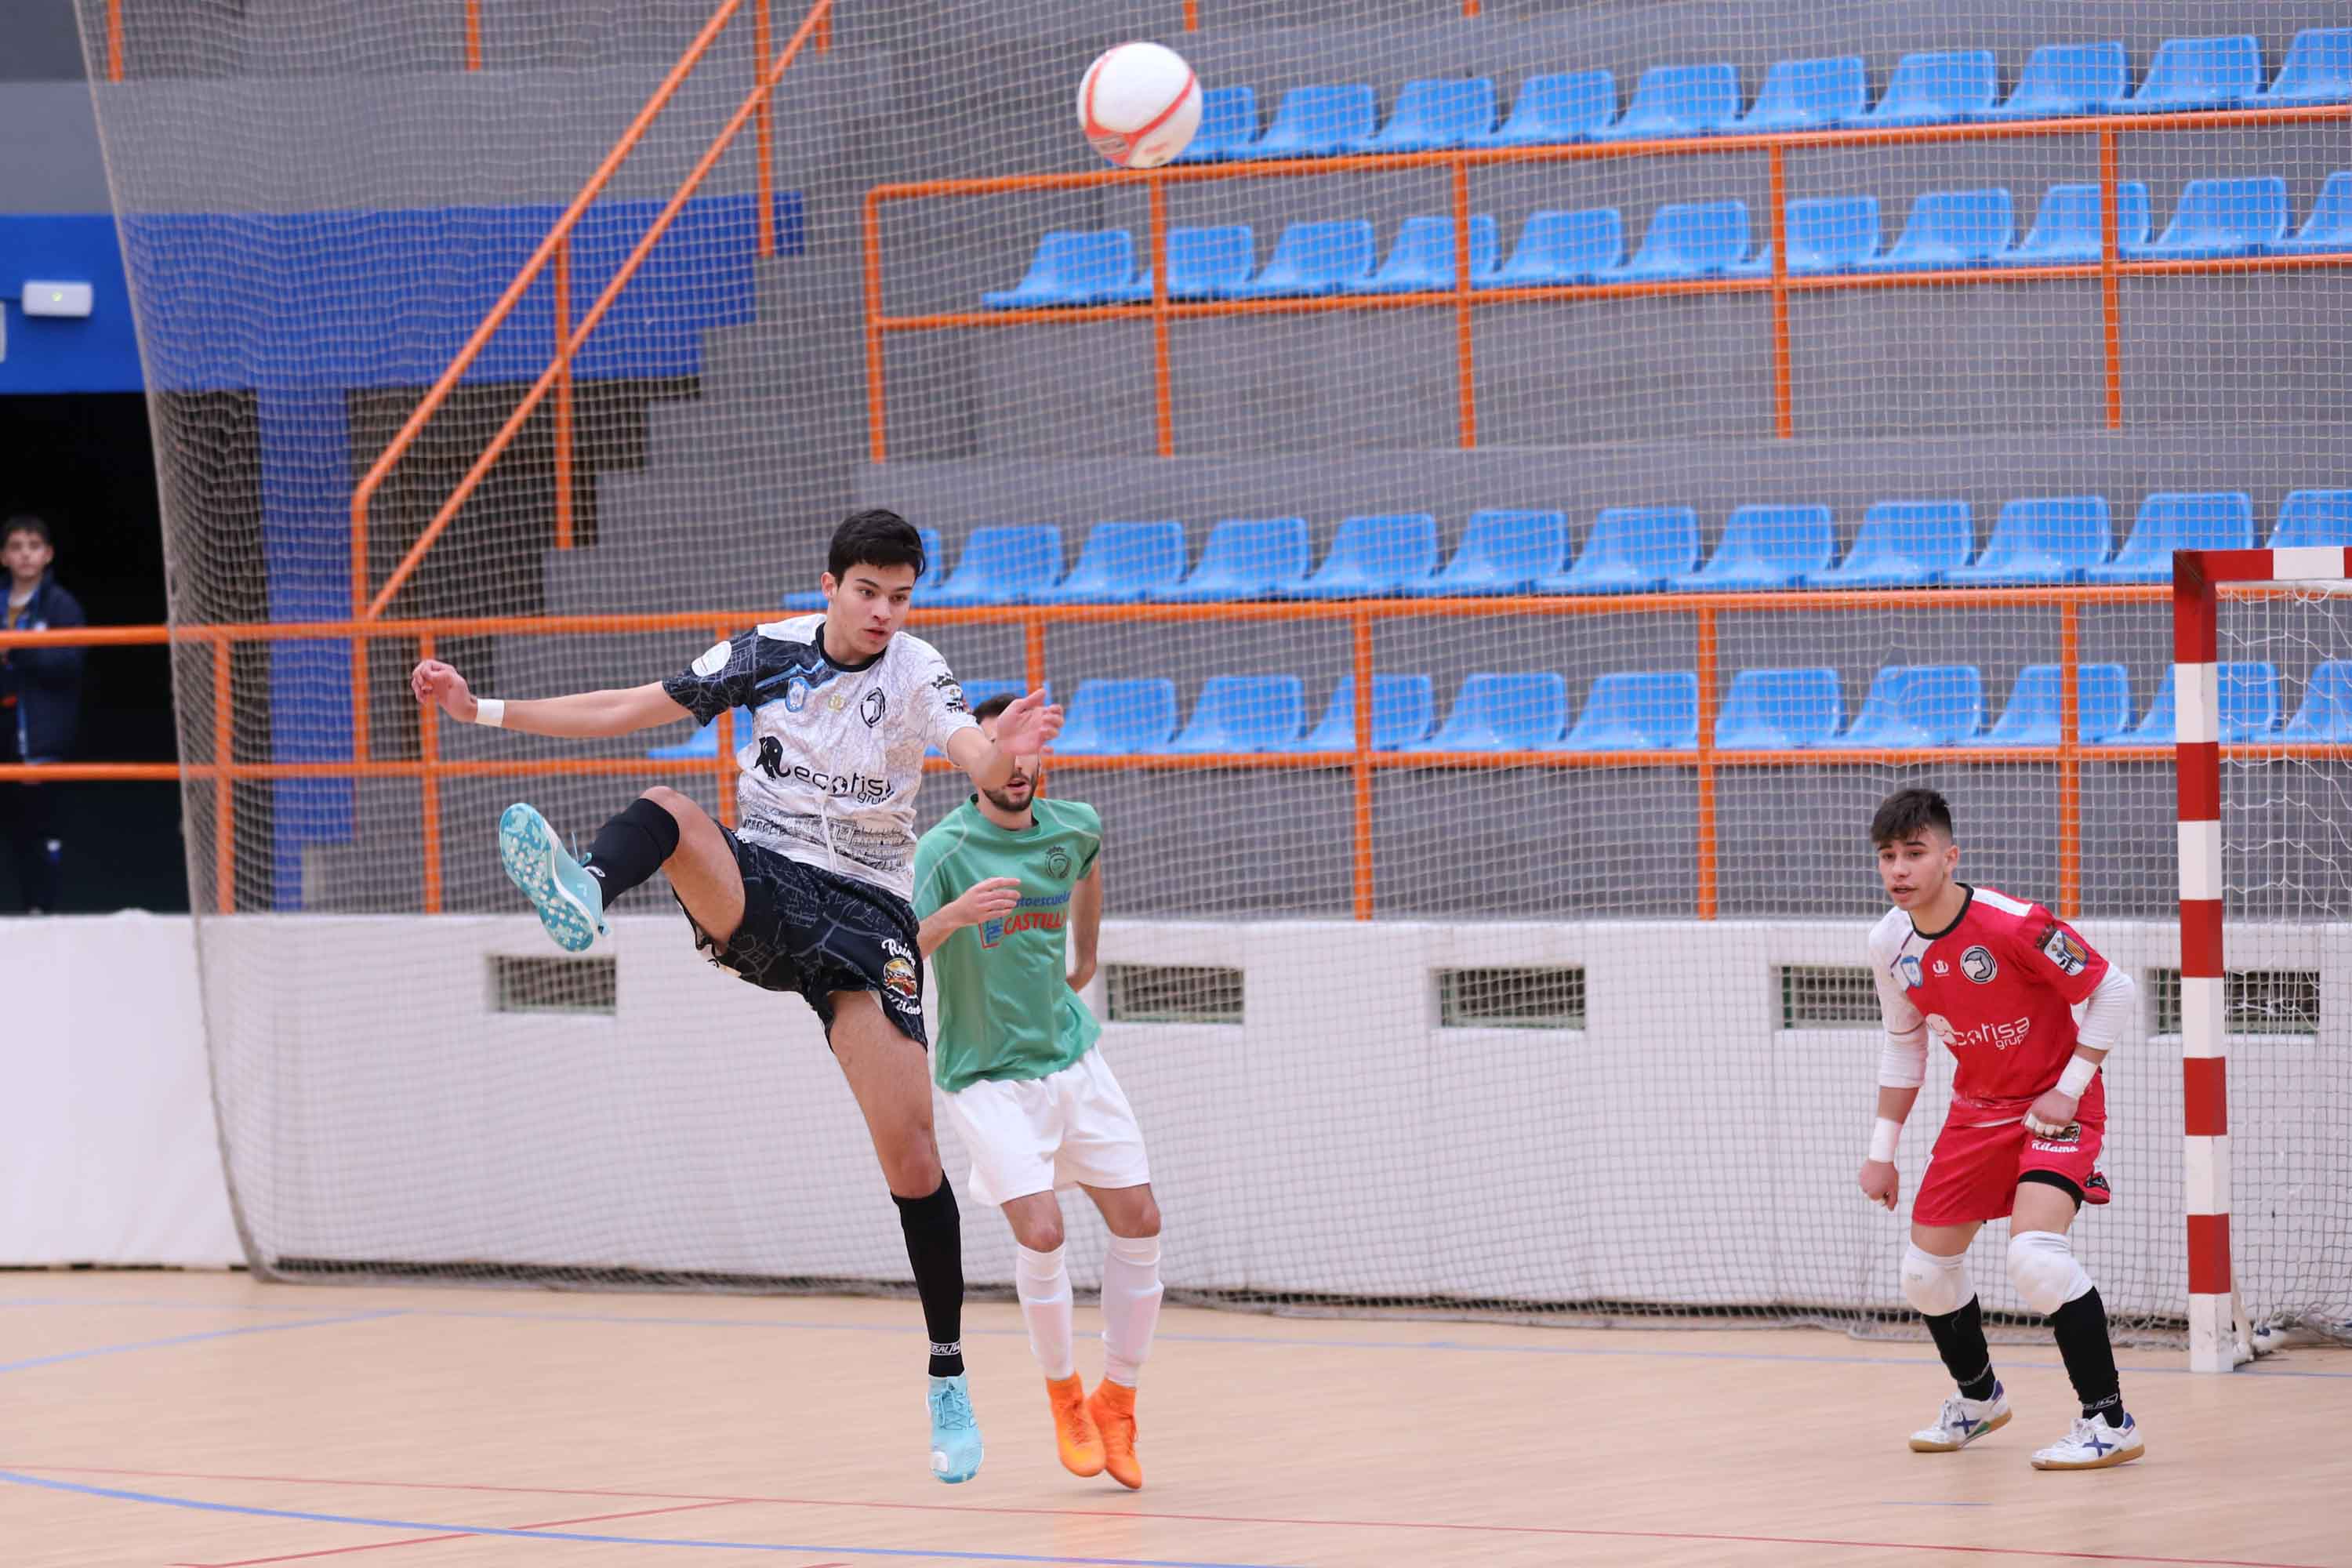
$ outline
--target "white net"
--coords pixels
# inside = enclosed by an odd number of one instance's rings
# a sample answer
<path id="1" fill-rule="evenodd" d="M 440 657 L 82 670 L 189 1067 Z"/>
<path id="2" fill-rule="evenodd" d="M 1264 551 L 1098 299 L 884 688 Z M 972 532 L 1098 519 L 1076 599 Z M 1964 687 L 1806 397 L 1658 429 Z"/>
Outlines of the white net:
<path id="1" fill-rule="evenodd" d="M 1605 1316 L 1727 1312 L 1853 1322 L 1899 1310 L 1900 1226 L 1855 1193 L 1878 1037 L 1861 943 L 1880 908 L 1863 828 L 1891 787 L 1932 782 L 1957 803 L 1970 876 L 2053 906 L 2146 978 L 2174 960 L 2168 552 L 2347 521 L 2347 45 L 2332 5 L 2218 5 L 1633 4 L 946 5 L 843 0 L 690 192 L 684 184 L 807 15 L 748 0 L 488 7 L 407 0 L 292 7 L 79 0 L 164 453 L 183 710 L 188 807 L 228 1173 L 256 1265 L 294 1277 L 381 1272 L 700 1282 L 897 1281 L 905 1264 L 859 1124 L 803 1009 L 709 971 L 656 888 L 623 903 L 617 966 L 556 963 L 497 868 L 492 825 L 520 797 L 581 836 L 656 778 L 725 811 L 733 763 L 709 735 L 589 744 L 419 724 L 400 677 L 423 647 L 511 698 L 646 681 L 814 586 L 831 527 L 854 506 L 889 506 L 940 536 L 916 624 L 971 684 L 1047 679 L 1073 714 L 1052 787 L 1097 805 L 1108 825 L 1107 1050 L 1144 1116 L 1178 1289 L 1228 1300 Z M 2151 1016 L 2118 1057 L 2109 1207 L 2084 1223 L 2084 1248 L 2119 1322 L 2162 1335 L 2182 1312 L 2179 1058 Z M 1071 93 L 1103 47 L 1143 36 L 1178 47 L 1211 90 L 1203 153 L 1154 178 L 1110 174 L 1077 134 Z M 709 41 L 544 270 L 376 485 L 371 468 L 701 34 Z M 674 196 L 675 219 L 480 485 L 436 532 L 436 517 Z M 2283 1099 L 2278 1114 L 2315 1140 L 2352 1132 L 2346 1096 Z M 966 1226 L 974 1279 L 1007 1279 L 1009 1240 L 983 1216 Z M 2322 1256 L 2324 1215 L 2294 1209 L 2276 1245 Z M 925 792 L 925 824 L 961 795 L 944 775 Z"/>

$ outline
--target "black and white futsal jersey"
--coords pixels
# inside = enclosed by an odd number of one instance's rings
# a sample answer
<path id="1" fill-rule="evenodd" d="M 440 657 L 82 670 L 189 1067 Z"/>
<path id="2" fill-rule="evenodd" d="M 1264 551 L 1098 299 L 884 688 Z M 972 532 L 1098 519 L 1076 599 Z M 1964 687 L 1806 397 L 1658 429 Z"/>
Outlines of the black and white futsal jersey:
<path id="1" fill-rule="evenodd" d="M 935 647 L 902 632 L 876 658 L 856 666 L 836 665 L 822 648 L 820 615 L 763 625 L 709 648 L 687 669 L 663 682 L 666 693 L 705 724 L 730 707 L 749 707 L 755 717 L 751 736 L 738 735 L 740 838 L 910 899 L 914 809 L 926 750 L 974 725 L 960 685 Z"/>

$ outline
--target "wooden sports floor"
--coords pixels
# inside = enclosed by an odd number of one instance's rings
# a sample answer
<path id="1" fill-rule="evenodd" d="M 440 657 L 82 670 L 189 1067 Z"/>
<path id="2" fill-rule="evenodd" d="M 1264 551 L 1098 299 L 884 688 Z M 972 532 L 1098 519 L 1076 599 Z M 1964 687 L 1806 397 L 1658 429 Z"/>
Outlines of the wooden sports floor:
<path id="1" fill-rule="evenodd" d="M 2018 1419 L 1961 1455 L 1916 1456 L 1903 1443 L 1948 1388 L 1929 1349 L 1806 1331 L 1570 1331 L 1471 1324 L 1299 1321 L 1171 1309 L 1139 1400 L 1148 1489 L 1136 1494 L 1061 1471 L 1015 1310 L 986 1303 L 971 1311 L 967 1342 L 989 1454 L 978 1479 L 952 1489 L 929 1478 L 915 1308 L 898 1301 L 267 1287 L 233 1274 L 0 1274 L 0 1564 L 7 1568 L 249 1568 L 278 1563 L 568 1568 L 735 1562 L 801 1568 L 966 1564 L 1345 1565 L 2046 1563 L 2352 1564 L 2352 1353 L 2293 1350 L 2228 1377 L 2191 1376 L 2175 1352 L 2125 1352 L 2126 1395 L 2150 1439 L 2146 1459 L 2108 1472 L 2038 1474 L 2026 1457 L 2063 1431 L 2074 1408 L 2052 1350 L 1997 1352 Z"/>

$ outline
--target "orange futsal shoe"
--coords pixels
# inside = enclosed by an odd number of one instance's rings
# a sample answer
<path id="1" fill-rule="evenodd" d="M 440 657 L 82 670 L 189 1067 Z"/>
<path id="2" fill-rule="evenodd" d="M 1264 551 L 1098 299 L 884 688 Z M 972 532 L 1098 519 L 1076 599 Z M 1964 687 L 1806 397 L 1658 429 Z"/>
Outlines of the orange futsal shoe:
<path id="1" fill-rule="evenodd" d="M 1137 1426 L 1134 1412 L 1135 1389 L 1105 1380 L 1087 1400 L 1087 1411 L 1100 1432 L 1107 1469 L 1115 1481 L 1130 1489 L 1139 1489 L 1144 1482 L 1136 1452 Z"/>
<path id="2" fill-rule="evenodd" d="M 1081 1378 L 1075 1373 L 1064 1380 L 1046 1380 L 1046 1389 L 1055 1424 L 1060 1461 L 1066 1469 L 1082 1478 L 1099 1475 L 1107 1466 L 1105 1442 L 1086 1400 Z"/>

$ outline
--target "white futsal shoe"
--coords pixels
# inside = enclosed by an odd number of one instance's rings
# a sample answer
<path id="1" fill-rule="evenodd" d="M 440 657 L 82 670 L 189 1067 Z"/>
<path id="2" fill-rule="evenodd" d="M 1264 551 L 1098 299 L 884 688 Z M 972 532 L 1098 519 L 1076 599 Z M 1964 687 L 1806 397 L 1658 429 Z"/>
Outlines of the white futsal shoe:
<path id="1" fill-rule="evenodd" d="M 2012 1415 L 2002 1387 L 1997 1381 L 1990 1399 L 1982 1401 L 1971 1400 L 1957 1393 L 1944 1401 L 1935 1423 L 1911 1435 L 1908 1447 L 1916 1453 L 1955 1452 L 2008 1423 Z"/>
<path id="2" fill-rule="evenodd" d="M 2136 1423 L 2126 1412 L 2122 1427 L 2110 1426 L 2102 1417 L 2077 1417 L 2064 1439 L 2032 1454 L 2032 1462 L 2034 1468 L 2061 1470 L 2107 1468 L 2140 1458 L 2146 1450 Z"/>

